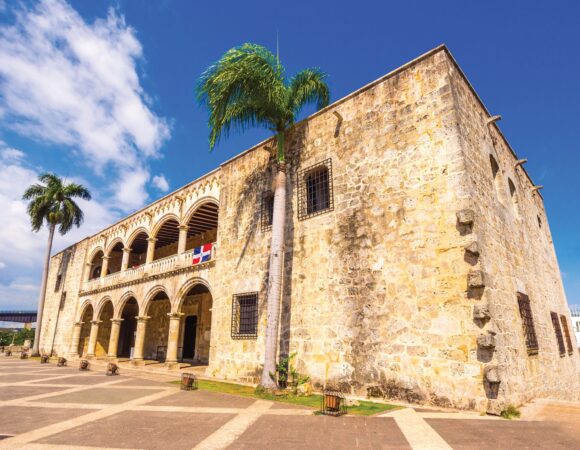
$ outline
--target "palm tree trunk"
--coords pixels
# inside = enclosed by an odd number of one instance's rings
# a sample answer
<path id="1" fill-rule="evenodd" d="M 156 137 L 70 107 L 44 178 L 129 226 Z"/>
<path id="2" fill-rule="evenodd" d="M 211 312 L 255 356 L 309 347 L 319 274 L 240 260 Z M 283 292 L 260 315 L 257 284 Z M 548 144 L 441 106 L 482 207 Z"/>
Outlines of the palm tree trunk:
<path id="1" fill-rule="evenodd" d="M 39 354 L 40 333 L 42 322 L 42 316 L 44 307 L 44 303 L 46 291 L 51 251 L 55 229 L 55 224 L 51 224 L 49 230 L 49 234 L 45 259 L 44 269 L 38 303 L 37 317 L 37 321 L 32 352 L 32 356 L 38 356 Z"/>
<path id="2" fill-rule="evenodd" d="M 278 164 L 275 185 L 272 226 L 272 235 L 270 253 L 267 306 L 267 321 L 264 364 L 260 383 L 264 388 L 275 389 L 277 385 L 270 375 L 275 373 L 280 309 L 280 298 L 283 276 L 283 267 L 285 232 L 286 194 L 286 168 L 284 158 L 284 132 L 279 132 L 277 137 L 278 145 Z"/>

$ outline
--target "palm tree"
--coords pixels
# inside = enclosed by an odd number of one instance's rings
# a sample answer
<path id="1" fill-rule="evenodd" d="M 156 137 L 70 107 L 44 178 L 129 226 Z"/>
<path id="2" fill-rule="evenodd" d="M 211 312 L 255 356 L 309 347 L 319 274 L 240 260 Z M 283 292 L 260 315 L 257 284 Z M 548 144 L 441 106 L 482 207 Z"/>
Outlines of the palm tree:
<path id="1" fill-rule="evenodd" d="M 304 69 L 288 80 L 278 58 L 263 46 L 247 43 L 227 51 L 218 62 L 208 68 L 202 75 L 197 86 L 198 101 L 209 109 L 210 146 L 212 150 L 223 134 L 227 136 L 232 128 L 245 129 L 254 126 L 264 126 L 275 134 L 277 142 L 277 169 L 275 185 L 267 301 L 267 322 L 264 364 L 260 384 L 266 388 L 272 389 L 277 386 L 270 374 L 275 373 L 282 278 L 282 265 L 284 250 L 286 198 L 286 164 L 284 147 L 285 135 L 306 103 L 315 103 L 318 110 L 329 104 L 329 89 L 326 83 L 326 74 L 315 68 Z"/>
<path id="2" fill-rule="evenodd" d="M 23 200 L 30 200 L 27 210 L 31 220 L 32 231 L 37 232 L 46 224 L 49 229 L 48 243 L 45 258 L 44 269 L 38 303 L 37 321 L 36 332 L 32 352 L 32 356 L 37 356 L 39 352 L 40 333 L 51 251 L 54 233 L 57 226 L 60 234 L 64 235 L 74 226 L 80 227 L 84 217 L 82 210 L 73 199 L 78 198 L 85 200 L 91 200 L 91 194 L 84 186 L 74 183 L 65 184 L 61 178 L 51 173 L 46 173 L 37 177 L 42 184 L 33 184 L 24 192 Z"/>

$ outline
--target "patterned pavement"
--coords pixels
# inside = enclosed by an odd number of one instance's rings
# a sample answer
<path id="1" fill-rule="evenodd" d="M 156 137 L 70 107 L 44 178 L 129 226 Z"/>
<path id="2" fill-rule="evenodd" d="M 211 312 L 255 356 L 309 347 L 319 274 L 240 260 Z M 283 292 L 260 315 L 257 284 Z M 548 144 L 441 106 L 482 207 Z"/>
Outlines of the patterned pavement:
<path id="1" fill-rule="evenodd" d="M 57 368 L 53 362 L 42 366 L 39 361 L 0 357 L 0 449 L 105 449 L 287 449 L 479 449 L 567 449 L 580 448 L 578 435 L 580 411 L 566 412 L 563 421 L 508 421 L 466 414 L 407 408 L 372 417 L 345 416 L 338 418 L 315 416 L 312 409 L 206 391 L 181 391 L 174 385 L 159 381 L 124 375 L 107 377 L 101 369 L 81 373 L 74 367 Z"/>

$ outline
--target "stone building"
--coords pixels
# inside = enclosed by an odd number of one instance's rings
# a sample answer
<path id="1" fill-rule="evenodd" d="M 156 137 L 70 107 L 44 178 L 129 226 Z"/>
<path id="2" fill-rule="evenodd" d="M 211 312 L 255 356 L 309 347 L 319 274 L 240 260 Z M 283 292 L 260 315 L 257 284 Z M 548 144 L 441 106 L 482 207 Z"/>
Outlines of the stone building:
<path id="1" fill-rule="evenodd" d="M 280 354 L 296 353 L 297 370 L 310 376 L 315 386 L 334 385 L 346 392 L 498 413 L 507 403 L 519 404 L 534 397 L 578 398 L 579 360 L 564 291 L 541 194 L 501 132 L 446 47 L 440 46 L 294 125 L 286 141 L 289 165 L 284 286 L 280 322 Z M 207 365 L 206 376 L 256 383 L 263 362 L 266 287 L 271 215 L 274 140 L 267 140 L 222 164 L 219 168 L 56 255 L 51 260 L 41 345 L 42 350 L 72 357 L 152 359 L 171 365 L 180 360 Z M 194 264 L 194 253 L 201 248 L 207 260 Z"/>

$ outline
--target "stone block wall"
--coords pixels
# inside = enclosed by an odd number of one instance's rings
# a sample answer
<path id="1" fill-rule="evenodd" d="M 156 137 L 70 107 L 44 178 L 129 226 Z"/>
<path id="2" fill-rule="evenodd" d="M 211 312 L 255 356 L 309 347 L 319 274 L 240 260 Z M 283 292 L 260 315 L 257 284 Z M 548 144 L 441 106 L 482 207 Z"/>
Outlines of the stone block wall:
<path id="1" fill-rule="evenodd" d="M 579 369 L 578 352 L 560 357 L 550 315 L 551 311 L 564 315 L 570 324 L 569 312 L 542 197 L 534 188 L 534 184 L 519 163 L 517 158 L 497 126 L 487 122 L 490 115 L 454 64 L 451 68 L 451 82 L 456 105 L 457 119 L 469 177 L 470 207 L 474 212 L 473 239 L 477 244 L 479 258 L 475 268 L 485 274 L 484 288 L 473 299 L 476 316 L 481 308 L 489 310 L 489 317 L 482 320 L 474 317 L 481 330 L 481 334 L 495 333 L 495 347 L 478 350 L 480 360 L 500 378 L 499 391 L 489 404 L 491 410 L 501 409 L 507 403 L 519 404 L 534 397 L 548 396 L 570 400 L 580 398 Z M 518 292 L 529 296 L 539 347 L 538 355 L 528 355 L 517 300 Z M 497 162 L 499 169 L 494 179 L 490 156 Z"/>

